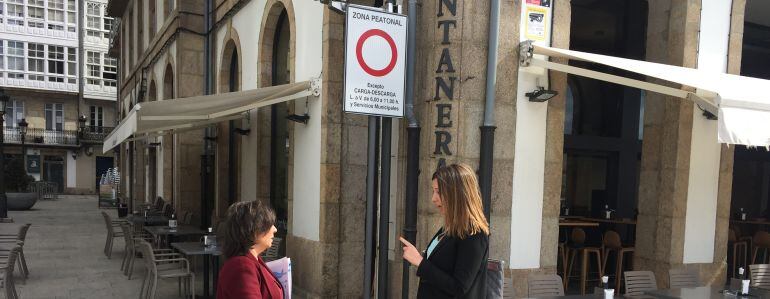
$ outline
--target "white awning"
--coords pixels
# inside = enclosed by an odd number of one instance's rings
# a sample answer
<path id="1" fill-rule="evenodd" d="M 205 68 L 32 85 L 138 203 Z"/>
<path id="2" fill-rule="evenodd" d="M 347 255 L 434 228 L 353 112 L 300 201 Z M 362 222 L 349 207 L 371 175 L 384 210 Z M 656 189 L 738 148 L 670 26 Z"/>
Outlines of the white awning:
<path id="1" fill-rule="evenodd" d="M 304 81 L 289 84 L 243 91 L 200 96 L 142 103 L 136 104 L 128 114 L 105 140 L 103 146 L 103 152 L 106 152 L 133 136 L 134 139 L 180 132 L 204 127 L 219 122 L 242 118 L 251 110 L 287 101 L 319 94 L 318 81 Z"/>
<path id="2" fill-rule="evenodd" d="M 719 125 L 718 140 L 722 143 L 755 146 L 770 146 L 770 80 L 766 80 L 722 73 L 710 72 L 689 68 L 582 52 L 522 43 L 522 47 L 532 47 L 522 51 L 523 55 L 521 62 L 523 66 L 532 65 L 638 88 L 692 100 L 702 108 L 718 116 Z M 632 72 L 698 89 L 697 93 L 662 85 L 594 71 L 563 64 L 551 62 L 546 59 L 536 57 L 532 54 L 537 54 L 586 61 Z"/>

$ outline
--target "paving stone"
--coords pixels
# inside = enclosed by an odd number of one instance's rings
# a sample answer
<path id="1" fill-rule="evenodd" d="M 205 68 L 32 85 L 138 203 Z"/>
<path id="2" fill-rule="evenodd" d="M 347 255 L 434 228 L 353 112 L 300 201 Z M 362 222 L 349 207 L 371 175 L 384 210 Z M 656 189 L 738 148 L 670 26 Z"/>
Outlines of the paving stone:
<path id="1" fill-rule="evenodd" d="M 21 299 L 45 299 L 60 298 L 64 299 L 93 298 L 138 298 L 145 272 L 142 260 L 137 260 L 133 277 L 130 282 L 120 269 L 124 253 L 124 243 L 122 239 L 114 239 L 112 256 L 109 260 L 102 252 L 106 238 L 106 228 L 95 196 L 82 195 L 72 196 L 61 196 L 56 200 L 38 201 L 31 211 L 9 211 L 9 217 L 13 218 L 16 224 L 31 223 L 24 249 L 30 273 L 26 283 L 16 274 L 16 287 Z M 176 279 L 159 282 L 157 298 L 179 298 Z M 199 264 L 196 270 L 196 282 L 197 294 L 202 294 L 202 272 Z M 117 214 L 116 210 L 106 209 L 105 211 L 115 218 Z"/>

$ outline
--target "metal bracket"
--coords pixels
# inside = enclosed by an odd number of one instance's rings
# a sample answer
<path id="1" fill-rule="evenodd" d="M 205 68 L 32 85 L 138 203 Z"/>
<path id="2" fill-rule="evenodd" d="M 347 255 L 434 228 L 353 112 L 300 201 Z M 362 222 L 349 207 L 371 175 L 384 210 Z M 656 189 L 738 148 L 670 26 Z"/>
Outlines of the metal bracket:
<path id="1" fill-rule="evenodd" d="M 310 90 L 314 96 L 319 97 L 321 94 L 321 88 L 322 84 L 321 79 L 322 78 L 319 77 L 311 79 L 311 85 Z"/>
<path id="2" fill-rule="evenodd" d="M 530 64 L 534 54 L 533 53 L 534 48 L 532 44 L 533 44 L 533 40 L 528 40 L 526 41 L 520 42 L 519 47 L 519 65 L 522 67 L 528 67 Z"/>

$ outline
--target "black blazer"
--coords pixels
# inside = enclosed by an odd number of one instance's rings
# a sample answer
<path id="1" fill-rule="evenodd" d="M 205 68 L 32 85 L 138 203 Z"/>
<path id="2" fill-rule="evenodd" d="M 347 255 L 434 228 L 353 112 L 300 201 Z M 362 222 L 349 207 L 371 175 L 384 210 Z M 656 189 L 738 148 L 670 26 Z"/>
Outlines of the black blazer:
<path id="1" fill-rule="evenodd" d="M 482 232 L 477 234 L 469 236 L 462 240 L 454 237 L 446 236 L 438 243 L 429 257 L 422 260 L 417 270 L 417 275 L 420 279 L 417 298 L 485 298 L 486 286 L 486 262 L 488 254 L 488 236 Z M 434 239 L 444 230 L 442 229 L 435 235 Z"/>

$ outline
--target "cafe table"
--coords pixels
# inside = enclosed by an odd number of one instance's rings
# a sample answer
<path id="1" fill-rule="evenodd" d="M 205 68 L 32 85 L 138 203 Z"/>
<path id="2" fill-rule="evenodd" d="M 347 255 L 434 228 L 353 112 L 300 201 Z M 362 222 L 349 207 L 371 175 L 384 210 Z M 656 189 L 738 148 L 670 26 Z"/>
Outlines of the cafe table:
<path id="1" fill-rule="evenodd" d="M 647 291 L 644 293 L 655 298 L 682 299 L 702 299 L 725 298 L 740 298 L 763 299 L 770 299 L 770 290 L 757 288 L 750 288 L 748 296 L 738 296 L 733 292 L 729 291 L 725 291 L 725 287 L 721 286 L 701 286 L 703 287 L 681 288 Z"/>
<path id="2" fill-rule="evenodd" d="M 551 296 L 531 297 L 527 297 L 527 299 L 590 299 L 605 298 L 603 294 L 588 294 L 584 295 L 575 295 L 555 296 Z M 613 299 L 617 299 L 626 298 L 621 295 L 617 294 L 615 294 L 613 298 Z"/>
<path id="3" fill-rule="evenodd" d="M 156 244 L 169 244 L 169 238 L 183 236 L 188 236 L 203 235 L 206 233 L 197 227 L 185 225 L 181 225 L 173 228 L 166 226 L 145 226 L 144 230 L 151 234 L 156 242 Z M 162 238 L 166 242 L 160 242 Z"/>
<path id="4" fill-rule="evenodd" d="M 174 248 L 186 256 L 203 256 L 203 286 L 204 298 L 212 298 L 210 290 L 214 290 L 216 293 L 217 279 L 219 268 L 219 257 L 222 253 L 220 247 L 216 245 L 212 246 L 205 246 L 200 242 L 175 242 L 170 244 L 172 248 Z M 213 288 L 210 288 L 209 282 L 210 274 L 209 268 L 213 261 Z"/>
<path id="5" fill-rule="evenodd" d="M 167 224 L 169 219 L 170 218 L 160 215 L 150 215 L 146 217 L 142 215 L 135 215 L 133 214 L 126 217 L 125 219 L 135 225 L 139 224 L 143 224 L 145 226 L 151 226 Z"/>

